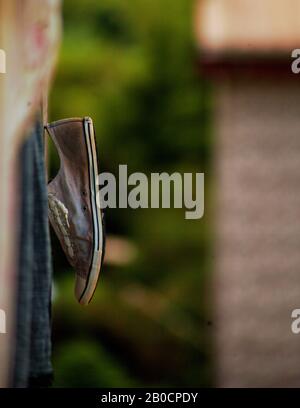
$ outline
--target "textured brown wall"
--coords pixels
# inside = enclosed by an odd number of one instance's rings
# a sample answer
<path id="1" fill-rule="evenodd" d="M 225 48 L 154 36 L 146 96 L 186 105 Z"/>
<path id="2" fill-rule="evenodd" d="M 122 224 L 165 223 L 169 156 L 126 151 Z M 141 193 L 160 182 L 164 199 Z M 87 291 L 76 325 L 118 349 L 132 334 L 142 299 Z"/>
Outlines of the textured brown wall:
<path id="1" fill-rule="evenodd" d="M 214 285 L 216 328 L 216 342 L 217 386 L 300 386 L 300 336 L 291 333 L 291 310 L 300 307 L 300 86 L 295 83 L 250 81 L 246 82 L 236 80 L 231 82 L 224 82 L 216 87 L 216 163 L 217 225 L 216 267 Z"/>

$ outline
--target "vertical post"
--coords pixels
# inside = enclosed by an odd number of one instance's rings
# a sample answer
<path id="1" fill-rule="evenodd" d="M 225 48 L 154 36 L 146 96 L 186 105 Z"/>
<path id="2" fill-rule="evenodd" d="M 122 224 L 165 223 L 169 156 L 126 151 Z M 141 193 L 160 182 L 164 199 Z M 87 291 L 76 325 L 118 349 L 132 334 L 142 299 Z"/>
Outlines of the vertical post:
<path id="1" fill-rule="evenodd" d="M 5 318 L 5 333 L 0 333 L 0 387 L 8 386 L 9 382 L 10 369 L 15 340 L 14 331 L 16 280 L 16 261 L 17 257 L 16 234 L 16 220 L 17 212 L 16 199 L 17 195 L 16 182 L 15 151 L 8 124 L 8 117 L 13 118 L 13 111 L 8 112 L 7 99 L 9 92 L 9 54 L 10 34 L 14 6 L 13 2 L 8 2 L 0 0 L 0 48 L 4 49 L 6 56 L 6 73 L 0 73 L 0 150 L 1 154 L 0 167 L 0 306 L 2 318 Z"/>
<path id="2" fill-rule="evenodd" d="M 0 333 L 0 387 L 4 387 L 9 384 L 11 365 L 16 337 L 14 332 L 15 324 L 18 250 L 19 246 L 18 237 L 19 192 L 18 187 L 18 164 L 17 159 L 20 147 L 29 131 L 36 112 L 40 105 L 48 84 L 52 75 L 57 53 L 60 36 L 61 21 L 60 16 L 60 0 L 14 0 L 8 1 L 0 0 L 0 46 L 6 53 L 6 73 L 0 73 L 0 309 L 4 311 L 6 316 L 6 333 Z"/>

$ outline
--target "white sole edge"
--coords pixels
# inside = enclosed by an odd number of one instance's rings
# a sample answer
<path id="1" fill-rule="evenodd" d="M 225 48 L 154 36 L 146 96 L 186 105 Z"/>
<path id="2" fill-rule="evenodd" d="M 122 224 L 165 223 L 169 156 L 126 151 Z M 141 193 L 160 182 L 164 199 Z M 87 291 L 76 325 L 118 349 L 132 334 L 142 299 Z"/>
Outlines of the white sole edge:
<path id="1" fill-rule="evenodd" d="M 101 210 L 97 204 L 97 194 L 100 192 L 97 184 L 98 176 L 98 170 L 96 149 L 95 142 L 93 123 L 91 118 L 84 118 L 84 131 L 88 153 L 90 184 L 90 189 L 92 208 L 92 213 L 94 230 L 92 264 L 87 282 L 79 300 L 79 303 L 83 305 L 87 305 L 93 296 L 98 280 L 101 267 L 103 244 L 103 238 L 102 217 Z M 89 139 L 89 132 L 91 137 Z M 99 250 L 96 250 L 98 246 Z"/>

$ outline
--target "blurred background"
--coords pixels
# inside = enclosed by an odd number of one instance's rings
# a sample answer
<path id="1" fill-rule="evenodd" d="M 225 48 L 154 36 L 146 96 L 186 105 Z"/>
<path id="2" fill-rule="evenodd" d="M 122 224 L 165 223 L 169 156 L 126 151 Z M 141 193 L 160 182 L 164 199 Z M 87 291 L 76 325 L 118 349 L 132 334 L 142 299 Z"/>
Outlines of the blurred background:
<path id="1" fill-rule="evenodd" d="M 58 243 L 52 233 L 55 275 L 53 327 L 55 386 L 208 386 L 212 384 L 211 331 L 209 292 L 209 278 L 211 267 L 211 238 L 209 181 L 211 150 L 210 121 L 210 93 L 208 84 L 199 77 L 193 25 L 195 3 L 191 0 L 132 0 L 128 2 L 121 0 L 65 0 L 63 6 L 64 27 L 63 40 L 56 77 L 50 100 L 50 120 L 78 116 L 92 116 L 95 125 L 100 161 L 100 171 L 109 171 L 118 176 L 118 164 L 128 164 L 128 173 L 139 171 L 149 174 L 153 172 L 205 172 L 206 181 L 205 218 L 196 221 L 184 220 L 184 209 L 112 209 L 105 212 L 108 236 L 106 261 L 93 302 L 85 309 L 79 306 L 73 296 L 74 274 L 66 262 Z M 50 145 L 50 177 L 54 177 L 60 164 L 54 150 Z"/>
<path id="2" fill-rule="evenodd" d="M 133 0 L 126 2 L 119 0 L 64 0 L 64 35 L 55 84 L 52 91 L 50 120 L 89 115 L 95 120 L 101 171 L 109 171 L 117 175 L 119 164 L 128 164 L 128 172 L 205 172 L 205 216 L 197 221 L 184 220 L 184 210 L 107 210 L 108 241 L 106 262 L 93 303 L 86 309 L 80 308 L 73 298 L 73 272 L 68 266 L 53 235 L 53 251 L 55 259 L 54 324 L 54 365 L 56 386 L 258 386 L 300 386 L 300 339 L 291 329 L 291 312 L 300 306 L 300 226 L 299 219 L 300 197 L 300 99 L 299 76 L 292 72 L 292 51 L 300 47 L 299 0 Z M 54 176 L 59 164 L 53 148 L 50 148 L 50 175 Z"/>

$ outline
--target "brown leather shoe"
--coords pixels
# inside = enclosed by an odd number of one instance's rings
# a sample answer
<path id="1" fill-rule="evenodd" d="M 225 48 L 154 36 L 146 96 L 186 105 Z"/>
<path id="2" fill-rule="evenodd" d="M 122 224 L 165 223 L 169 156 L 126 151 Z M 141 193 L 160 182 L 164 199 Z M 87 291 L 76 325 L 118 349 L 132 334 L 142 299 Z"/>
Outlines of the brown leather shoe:
<path id="1" fill-rule="evenodd" d="M 55 143 L 60 159 L 60 169 L 57 175 L 48 185 L 49 219 L 59 239 L 67 258 L 76 271 L 75 295 L 80 304 L 85 305 L 89 303 L 95 290 L 103 260 L 104 246 L 104 236 L 101 209 L 97 201 L 99 197 L 99 188 L 97 182 L 98 172 L 96 148 L 92 118 L 75 118 L 60 120 L 47 125 L 46 129 Z"/>

